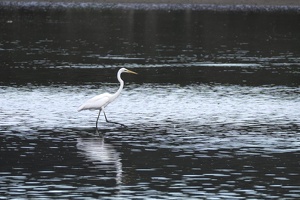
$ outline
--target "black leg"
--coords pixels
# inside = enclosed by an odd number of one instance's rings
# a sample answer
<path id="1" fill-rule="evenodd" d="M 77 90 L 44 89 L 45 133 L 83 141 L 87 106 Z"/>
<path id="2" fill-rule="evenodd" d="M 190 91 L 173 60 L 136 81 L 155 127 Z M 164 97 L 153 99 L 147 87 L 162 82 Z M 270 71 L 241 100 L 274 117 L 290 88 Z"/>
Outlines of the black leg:
<path id="1" fill-rule="evenodd" d="M 100 108 L 99 112 L 96 123 L 96 133 L 98 133 L 98 122 L 101 111 L 101 110 Z"/>
<path id="2" fill-rule="evenodd" d="M 103 112 L 107 123 L 111 123 L 121 125 L 121 126 L 126 128 L 127 126 L 121 123 L 109 121 L 108 120 L 104 111 L 103 109 Z"/>

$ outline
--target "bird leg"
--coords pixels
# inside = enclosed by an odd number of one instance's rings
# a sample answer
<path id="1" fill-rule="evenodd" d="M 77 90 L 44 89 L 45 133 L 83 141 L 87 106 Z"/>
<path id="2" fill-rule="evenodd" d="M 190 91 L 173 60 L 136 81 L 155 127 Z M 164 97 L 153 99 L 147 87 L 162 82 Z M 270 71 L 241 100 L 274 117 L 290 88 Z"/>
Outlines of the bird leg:
<path id="1" fill-rule="evenodd" d="M 98 122 L 101 111 L 101 110 L 100 108 L 99 112 L 96 123 L 96 132 L 98 132 Z"/>
<path id="2" fill-rule="evenodd" d="M 109 121 L 108 120 L 104 111 L 103 109 L 103 111 L 105 118 L 105 119 L 107 123 L 111 123 L 121 125 L 121 126 L 126 128 L 127 126 L 121 123 Z"/>

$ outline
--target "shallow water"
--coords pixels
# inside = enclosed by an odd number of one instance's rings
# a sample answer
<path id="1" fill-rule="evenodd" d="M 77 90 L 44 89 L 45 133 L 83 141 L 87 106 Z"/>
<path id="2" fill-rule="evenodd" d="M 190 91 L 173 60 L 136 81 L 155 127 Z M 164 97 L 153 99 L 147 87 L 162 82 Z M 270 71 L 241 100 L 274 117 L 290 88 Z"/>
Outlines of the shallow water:
<path id="1" fill-rule="evenodd" d="M 58 196 L 62 198 L 89 196 L 97 198 L 103 196 L 126 198 L 135 196 L 159 198 L 166 197 L 186 197 L 239 198 L 246 197 L 261 198 L 278 197 L 295 198 L 300 196 L 299 183 L 299 112 L 294 112 L 299 104 L 299 88 L 272 86 L 261 87 L 192 85 L 181 87 L 177 85 L 158 85 L 154 84 L 138 85 L 134 84 L 127 87 L 120 98 L 106 109 L 109 119 L 126 124 L 128 127 L 124 129 L 118 126 L 104 123 L 103 116 L 99 124 L 103 136 L 96 135 L 94 127 L 97 112 L 75 112 L 81 101 L 100 90 L 88 86 L 44 87 L 32 87 L 29 92 L 27 87 L 5 87 L 1 92 L 9 101 L 1 100 L 1 156 L 2 164 L 1 191 L 11 197 L 44 197 Z M 106 86 L 105 89 L 112 90 L 114 86 Z"/>
<path id="2" fill-rule="evenodd" d="M 299 165 L 300 143 L 300 118 L 299 105 L 300 101 L 299 76 L 299 31 L 295 27 L 298 23 L 299 14 L 293 12 L 207 11 L 192 9 L 168 11 L 164 10 L 114 9 L 43 8 L 39 7 L 11 10 L 4 6 L 1 20 L 2 33 L 0 48 L 1 67 L 0 106 L 0 199 L 13 198 L 65 198 L 80 199 L 84 197 L 115 199 L 176 199 L 180 198 L 195 199 L 300 199 Z M 123 65 L 138 72 L 138 76 L 124 74 L 125 88 L 120 98 L 106 108 L 106 114 L 110 120 L 123 123 L 126 127 L 106 123 L 102 115 L 99 124 L 99 133 L 95 132 L 96 111 L 77 112 L 78 106 L 90 97 L 103 92 L 115 92 L 118 86 L 115 76 L 117 69 Z"/>

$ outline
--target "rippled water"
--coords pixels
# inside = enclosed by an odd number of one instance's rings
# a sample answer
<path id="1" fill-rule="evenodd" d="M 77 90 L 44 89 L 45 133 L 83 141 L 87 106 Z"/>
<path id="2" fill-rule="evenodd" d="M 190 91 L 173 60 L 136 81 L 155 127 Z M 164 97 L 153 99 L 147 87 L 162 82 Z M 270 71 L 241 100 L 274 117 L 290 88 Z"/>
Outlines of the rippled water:
<path id="1" fill-rule="evenodd" d="M 272 11 L 209 11 L 185 8 L 168 11 L 164 9 L 143 10 L 128 8 L 119 9 L 98 8 L 70 8 L 5 7 L 1 7 L 0 75 L 0 199 L 13 198 L 42 198 L 81 199 L 85 197 L 115 199 L 181 199 L 300 199 L 299 173 L 300 133 L 299 45 L 298 14 L 294 12 Z M 102 115 L 99 122 L 100 134 L 95 132 L 96 111 L 77 112 L 78 106 L 88 98 L 100 93 L 116 91 L 118 84 L 115 77 L 116 70 L 123 65 L 138 72 L 138 76 L 124 74 L 125 88 L 120 98 L 106 108 L 109 120 L 125 123 L 126 128 L 112 124 L 107 124 Z"/>

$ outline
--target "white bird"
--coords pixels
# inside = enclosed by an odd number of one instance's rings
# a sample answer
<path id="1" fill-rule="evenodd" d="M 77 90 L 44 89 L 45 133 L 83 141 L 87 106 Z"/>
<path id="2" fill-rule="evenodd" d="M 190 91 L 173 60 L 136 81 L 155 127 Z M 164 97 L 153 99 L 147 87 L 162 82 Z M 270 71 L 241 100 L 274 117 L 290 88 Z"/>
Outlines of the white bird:
<path id="1" fill-rule="evenodd" d="M 120 86 L 116 93 L 112 94 L 108 93 L 104 93 L 96 96 L 88 100 L 84 103 L 78 108 L 78 111 L 87 110 L 99 110 L 99 112 L 96 123 L 96 130 L 98 130 L 98 122 L 101 111 L 103 111 L 106 121 L 106 122 L 111 123 L 117 123 L 115 122 L 109 122 L 104 111 L 104 109 L 107 105 L 115 100 L 120 94 L 123 89 L 124 83 L 125 82 L 121 79 L 121 75 L 122 73 L 126 73 L 137 74 L 137 73 L 132 71 L 125 68 L 120 68 L 117 74 L 117 78 L 120 83 Z"/>

